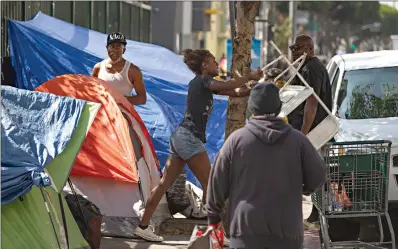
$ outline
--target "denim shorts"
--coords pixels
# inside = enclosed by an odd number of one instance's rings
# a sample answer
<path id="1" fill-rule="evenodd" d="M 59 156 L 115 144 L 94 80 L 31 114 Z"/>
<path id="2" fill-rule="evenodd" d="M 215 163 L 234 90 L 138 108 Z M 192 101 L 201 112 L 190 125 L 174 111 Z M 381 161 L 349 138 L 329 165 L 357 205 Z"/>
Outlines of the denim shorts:
<path id="1" fill-rule="evenodd" d="M 194 134 L 185 128 L 180 126 L 176 130 L 171 136 L 170 141 L 170 153 L 175 156 L 177 156 L 181 158 L 185 161 L 193 156 L 201 153 L 207 151 L 203 143 L 200 139 L 193 135 Z"/>

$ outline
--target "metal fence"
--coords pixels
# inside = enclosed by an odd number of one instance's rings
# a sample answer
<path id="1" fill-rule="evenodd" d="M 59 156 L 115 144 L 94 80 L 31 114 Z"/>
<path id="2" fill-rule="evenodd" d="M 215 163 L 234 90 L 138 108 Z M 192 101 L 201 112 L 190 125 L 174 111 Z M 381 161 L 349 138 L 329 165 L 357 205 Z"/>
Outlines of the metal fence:
<path id="1" fill-rule="evenodd" d="M 143 42 L 151 42 L 151 7 L 148 2 L 126 1 L 1 1 L 1 56 L 9 56 L 7 21 L 8 19 L 24 21 L 32 19 L 39 11 L 57 18 L 77 25 L 104 33 L 119 31 L 125 34 L 128 39 Z"/>

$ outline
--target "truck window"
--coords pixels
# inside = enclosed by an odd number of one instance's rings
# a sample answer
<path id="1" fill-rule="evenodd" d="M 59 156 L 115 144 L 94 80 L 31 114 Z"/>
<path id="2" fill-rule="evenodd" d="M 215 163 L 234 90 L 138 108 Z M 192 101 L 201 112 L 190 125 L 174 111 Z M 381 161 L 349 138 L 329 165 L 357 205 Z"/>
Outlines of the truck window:
<path id="1" fill-rule="evenodd" d="M 377 118 L 398 117 L 398 67 L 387 67 L 383 68 L 376 68 L 348 71 L 344 74 L 343 80 L 339 92 L 339 98 L 337 102 L 338 116 L 345 119 L 370 119 Z"/>

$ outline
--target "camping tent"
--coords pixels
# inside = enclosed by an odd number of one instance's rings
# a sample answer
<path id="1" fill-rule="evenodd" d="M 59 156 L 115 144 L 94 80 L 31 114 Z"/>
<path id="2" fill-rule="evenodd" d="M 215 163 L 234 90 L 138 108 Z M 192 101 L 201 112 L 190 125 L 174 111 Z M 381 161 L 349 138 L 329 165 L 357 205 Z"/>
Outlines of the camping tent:
<path id="1" fill-rule="evenodd" d="M 9 21 L 9 36 L 10 50 L 17 77 L 17 87 L 32 90 L 48 80 L 63 74 L 90 74 L 94 64 L 107 57 L 105 48 L 106 42 L 106 35 L 95 31 L 80 27 L 46 15 L 42 13 L 38 13 L 33 20 L 27 22 Z M 135 107 L 143 120 L 152 138 L 160 164 L 163 168 L 169 151 L 169 138 L 172 132 L 182 119 L 185 108 L 187 85 L 194 75 L 183 62 L 180 56 L 160 46 L 128 40 L 127 49 L 124 57 L 141 68 L 147 90 L 147 104 Z M 213 112 L 208 124 L 207 135 L 208 144 L 205 144 L 212 162 L 216 154 L 223 143 L 226 115 L 227 98 L 218 96 L 214 102 Z M 196 185 L 200 185 L 188 169 L 188 179 Z"/>
<path id="2" fill-rule="evenodd" d="M 2 160 L 1 185 L 1 218 L 2 222 L 1 231 L 1 247 L 6 249 L 10 248 L 28 248 L 32 249 L 53 248 L 66 248 L 67 238 L 69 242 L 69 248 L 87 248 L 88 244 L 84 239 L 74 219 L 62 194 L 62 190 L 69 175 L 70 170 L 97 112 L 100 106 L 96 103 L 64 97 L 59 97 L 51 94 L 28 91 L 10 87 L 1 86 L 1 102 L 2 106 L 1 119 L 1 139 L 2 145 L 1 156 Z"/>
<path id="3" fill-rule="evenodd" d="M 95 77 L 84 75 L 63 75 L 50 80 L 39 86 L 36 90 L 93 102 L 102 104 L 82 146 L 71 171 L 71 179 L 78 190 L 99 208 L 104 216 L 103 229 L 103 235 L 131 236 L 139 221 L 140 212 L 143 205 L 142 201 L 146 202 L 151 190 L 160 183 L 160 168 L 150 136 L 138 114 L 128 100 L 110 85 Z M 157 223 L 170 216 L 166 200 L 164 197 L 157 211 Z"/>

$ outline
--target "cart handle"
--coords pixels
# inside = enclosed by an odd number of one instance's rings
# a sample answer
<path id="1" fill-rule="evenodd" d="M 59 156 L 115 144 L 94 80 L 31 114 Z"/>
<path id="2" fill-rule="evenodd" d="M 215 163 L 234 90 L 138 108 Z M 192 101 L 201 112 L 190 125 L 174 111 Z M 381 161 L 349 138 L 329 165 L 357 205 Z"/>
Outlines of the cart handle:
<path id="1" fill-rule="evenodd" d="M 362 144 L 360 145 L 367 144 L 377 144 L 386 143 L 390 145 L 393 143 L 389 140 L 366 140 L 364 141 L 352 141 L 336 142 L 332 142 L 325 144 L 328 145 L 355 145 Z"/>

